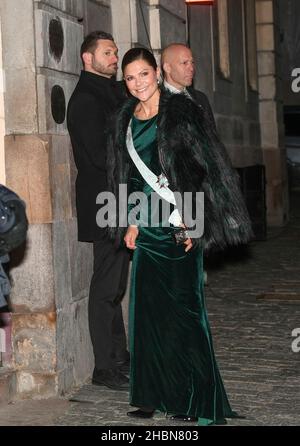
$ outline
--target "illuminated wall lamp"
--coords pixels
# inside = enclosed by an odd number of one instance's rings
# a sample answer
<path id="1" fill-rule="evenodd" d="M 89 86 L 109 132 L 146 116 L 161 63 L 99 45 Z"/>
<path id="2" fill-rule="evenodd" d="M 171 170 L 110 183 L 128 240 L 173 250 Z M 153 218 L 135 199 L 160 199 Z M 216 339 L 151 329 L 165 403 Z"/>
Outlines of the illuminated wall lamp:
<path id="1" fill-rule="evenodd" d="M 213 5 L 214 1 L 212 0 L 185 0 L 186 5 Z"/>

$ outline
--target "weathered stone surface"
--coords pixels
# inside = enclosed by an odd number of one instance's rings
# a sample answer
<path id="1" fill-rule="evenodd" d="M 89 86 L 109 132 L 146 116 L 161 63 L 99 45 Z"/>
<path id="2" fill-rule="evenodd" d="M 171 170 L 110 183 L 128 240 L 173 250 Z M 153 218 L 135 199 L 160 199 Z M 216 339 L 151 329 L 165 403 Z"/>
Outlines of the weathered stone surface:
<path id="1" fill-rule="evenodd" d="M 26 250 L 23 258 L 20 260 L 17 256 L 11 255 L 12 259 L 11 269 L 12 289 L 10 296 L 13 310 L 19 312 L 53 311 L 55 307 L 54 295 L 52 237 L 52 226 L 47 224 L 35 225 L 31 224 L 29 228 L 26 243 Z"/>
<path id="2" fill-rule="evenodd" d="M 71 272 L 72 294 L 72 300 L 78 300 L 88 295 L 89 287 L 93 269 L 93 261 L 92 244 L 88 243 L 78 242 L 77 237 L 69 238 L 70 247 L 69 248 L 70 252 Z M 77 223 L 75 219 L 70 222 L 71 232 L 74 236 L 77 232 Z"/>
<path id="3" fill-rule="evenodd" d="M 281 71 L 279 68 L 281 64 L 280 54 L 281 50 L 280 33 L 281 26 L 278 14 L 277 7 L 279 2 L 264 1 L 256 2 L 258 19 L 266 24 L 257 24 L 257 38 L 259 78 L 260 115 L 261 119 L 261 142 L 264 149 L 264 160 L 269 159 L 270 165 L 266 160 L 267 183 L 267 208 L 268 224 L 275 225 L 283 224 L 287 217 L 288 213 L 287 187 L 286 174 L 286 161 L 281 158 L 280 149 L 283 144 L 283 134 L 284 130 L 281 124 L 282 118 L 280 110 L 282 106 L 282 100 Z M 278 155 L 281 160 L 282 164 L 279 170 L 277 164 L 274 160 Z M 270 156 L 271 152 L 276 157 L 271 161 Z M 274 104 L 270 105 L 273 100 Z M 276 149 L 278 153 L 275 155 Z"/>
<path id="4" fill-rule="evenodd" d="M 5 103 L 6 111 L 6 121 L 5 119 L 6 134 L 19 133 L 24 133 L 25 134 L 37 132 L 37 119 L 35 73 L 32 68 L 5 68 L 6 86 L 6 99 Z"/>
<path id="5" fill-rule="evenodd" d="M 261 121 L 266 122 L 272 122 L 275 124 L 277 120 L 277 103 L 273 101 L 262 101 L 260 104 L 260 117 Z"/>
<path id="6" fill-rule="evenodd" d="M 131 48 L 131 42 L 137 40 L 137 31 L 135 19 L 136 15 L 136 10 L 139 6 L 127 1 L 123 2 L 116 0 L 111 0 L 110 2 L 112 34 L 117 45 L 118 49 L 119 61 L 121 61 L 126 51 Z M 120 64 L 119 62 L 118 79 L 121 80 L 123 76 L 120 68 Z M 130 23 L 130 26 L 127 25 Z"/>
<path id="7" fill-rule="evenodd" d="M 287 188 L 287 175 L 284 161 L 285 151 L 270 147 L 270 149 L 265 149 L 263 153 L 264 159 L 264 163 L 266 167 L 266 177 L 267 183 L 266 187 L 267 191 L 267 207 L 268 221 L 270 225 L 281 225 L 285 222 L 287 215 L 287 207 L 288 203 L 285 195 Z"/>
<path id="8" fill-rule="evenodd" d="M 275 149 L 270 148 L 264 150 L 264 160 L 267 170 L 271 171 L 272 173 L 272 177 L 277 178 L 277 179 L 282 177 L 281 176 L 283 169 L 283 161 L 286 155 L 284 150 L 279 148 Z"/>
<path id="9" fill-rule="evenodd" d="M 40 133 L 61 134 L 66 135 L 67 133 L 66 117 L 67 105 L 71 95 L 76 85 L 78 80 L 77 76 L 66 75 L 63 73 L 54 72 L 50 70 L 42 70 L 42 72 L 37 75 L 38 103 L 39 107 L 39 127 Z M 60 86 L 64 92 L 65 102 L 65 120 L 61 123 L 55 122 L 52 112 L 51 103 L 51 93 L 54 86 Z"/>
<path id="10" fill-rule="evenodd" d="M 72 306 L 67 301 L 62 309 L 60 309 L 57 314 L 57 330 L 60 334 L 59 338 L 59 342 L 57 345 L 57 370 L 58 380 L 59 394 L 63 394 L 67 389 L 71 389 L 75 384 L 74 373 L 74 353 L 77 347 L 74 342 L 76 327 L 72 319 L 74 316 L 74 311 Z"/>
<path id="11" fill-rule="evenodd" d="M 0 405 L 9 403 L 13 400 L 16 393 L 16 376 L 14 371 L 4 368 L 0 368 Z"/>
<path id="12" fill-rule="evenodd" d="M 25 314 L 13 313 L 13 345 L 15 356 L 15 360 L 16 368 L 24 372 L 24 376 L 28 373 L 36 372 L 41 373 L 41 372 L 54 373 L 56 370 L 57 357 L 56 359 L 56 312 L 50 312 L 48 313 L 39 313 Z M 18 378 L 18 386 L 20 391 L 19 376 Z M 29 379 L 28 384 L 32 382 Z"/>
<path id="13" fill-rule="evenodd" d="M 21 4 L 18 0 L 2 0 L 0 6 L 1 18 L 6 20 L 1 20 L 3 52 L 4 60 L 4 66 L 10 68 L 15 69 L 30 68 L 34 59 L 33 8 L 32 0 L 23 0 Z M 21 20 L 23 24 L 22 32 L 16 33 L 16 29 L 20 29 Z M 14 57 L 10 56 L 14 53 Z"/>
<path id="14" fill-rule="evenodd" d="M 275 99 L 276 95 L 276 80 L 274 76 L 260 76 L 259 79 L 259 89 L 260 99 L 267 100 Z"/>
<path id="15" fill-rule="evenodd" d="M 74 161 L 72 149 L 70 144 L 70 149 L 69 153 L 70 161 L 69 166 L 70 164 L 70 173 L 71 193 L 71 201 L 72 217 L 76 217 L 77 215 L 76 203 L 76 199 L 75 184 L 77 176 L 77 169 Z"/>
<path id="16" fill-rule="evenodd" d="M 63 309 L 58 313 L 57 324 L 57 328 L 61 335 L 60 340 L 57 346 L 57 354 L 58 362 L 57 366 L 59 382 L 59 393 L 61 394 L 69 390 L 73 387 L 87 380 L 91 375 L 92 370 L 94 366 L 94 359 L 90 337 L 88 327 L 87 307 L 88 299 L 86 298 L 72 304 L 66 304 Z"/>
<path id="17" fill-rule="evenodd" d="M 50 68 L 68 73 L 79 74 L 82 67 L 79 51 L 83 38 L 83 26 L 79 24 L 62 17 L 57 17 L 57 11 L 50 12 L 41 10 L 35 10 L 36 52 L 36 63 L 38 67 Z M 52 20 L 56 20 L 61 24 L 63 35 L 63 51 L 58 59 L 51 51 L 49 40 L 49 25 Z"/>
<path id="18" fill-rule="evenodd" d="M 75 347 L 74 356 L 74 375 L 76 386 L 82 382 L 86 381 L 87 378 L 91 376 L 91 372 L 94 366 L 94 358 L 88 327 L 88 299 L 85 299 L 78 302 L 75 302 L 73 306 L 73 322 L 75 329 L 73 332 L 74 335 L 72 339 Z"/>
<path id="19" fill-rule="evenodd" d="M 273 14 L 273 2 L 269 0 L 268 1 L 266 0 L 267 1 L 262 1 L 256 2 L 256 22 L 260 24 L 263 23 L 273 23 L 274 19 Z"/>
<path id="20" fill-rule="evenodd" d="M 137 41 L 139 45 L 143 45 L 147 48 L 149 44 L 146 31 L 145 30 L 145 25 L 144 25 L 142 16 L 141 11 L 141 7 L 142 9 L 147 29 L 149 30 L 150 29 L 149 16 L 149 10 L 147 6 L 144 2 L 140 2 L 140 5 L 136 5 L 136 18 L 137 34 Z"/>
<path id="21" fill-rule="evenodd" d="M 194 63 L 195 61 L 196 74 L 194 80 L 194 87 L 204 92 L 209 98 L 212 107 L 214 110 L 213 91 L 213 83 L 214 85 L 213 76 L 214 76 L 213 65 L 214 60 L 211 53 L 212 48 L 211 43 L 210 8 L 193 8 L 193 12 L 190 19 L 190 44 L 193 51 Z"/>
<path id="22" fill-rule="evenodd" d="M 149 0 L 149 4 L 158 4 L 165 9 L 167 9 L 171 13 L 180 17 L 185 21 L 186 15 L 185 3 L 180 0 Z"/>
<path id="23" fill-rule="evenodd" d="M 74 0 L 34 0 L 36 4 L 36 7 L 41 8 L 45 8 L 45 5 L 56 8 L 73 16 L 80 18 L 82 18 L 84 14 L 84 4 L 82 1 Z"/>
<path id="24" fill-rule="evenodd" d="M 261 75 L 275 75 L 275 60 L 274 53 L 267 51 L 260 51 L 256 54 L 258 54 L 258 74 Z"/>
<path id="25" fill-rule="evenodd" d="M 128 26 L 128 22 L 130 22 L 130 5 L 128 1 L 122 2 L 115 0 L 111 0 L 112 22 L 113 36 L 115 40 L 119 45 L 123 43 L 127 43 L 127 45 L 130 45 L 131 39 L 131 30 Z"/>
<path id="26" fill-rule="evenodd" d="M 274 148 L 278 147 L 278 141 L 279 143 L 278 134 L 274 128 L 274 121 L 273 123 L 269 122 L 264 122 L 262 126 L 261 127 L 261 136 L 262 146 L 268 148 Z"/>
<path id="27" fill-rule="evenodd" d="M 47 5 L 63 11 L 65 9 L 66 5 L 66 0 L 34 0 L 36 7 L 41 8 L 45 5 Z M 79 3 L 81 3 L 80 1 Z"/>
<path id="28" fill-rule="evenodd" d="M 33 14 L 33 4 L 31 0 L 24 0 L 22 3 L 17 0 L 2 0 L 0 6 L 3 54 L 2 55 L 6 81 L 5 109 L 6 117 L 6 133 L 31 133 L 37 131 L 37 121 L 36 98 L 34 57 L 34 37 Z M 21 32 L 16 32 L 20 27 L 20 22 L 23 24 Z"/>
<path id="29" fill-rule="evenodd" d="M 64 368 L 61 370 L 57 369 L 57 380 L 58 382 L 57 393 L 59 397 L 62 397 L 68 394 L 73 387 L 74 385 L 74 374 L 73 376 L 74 371 L 73 367 L 66 364 L 64 364 Z"/>
<path id="30" fill-rule="evenodd" d="M 178 17 L 178 14 L 174 15 L 165 10 L 161 8 L 159 12 L 159 16 L 161 39 L 161 48 L 165 47 L 169 44 L 175 42 L 185 42 L 186 36 L 186 26 L 183 19 Z M 165 32 L 166 30 L 170 30 L 169 33 Z M 157 48 L 157 46 L 154 47 Z"/>
<path id="31" fill-rule="evenodd" d="M 17 374 L 17 386 L 18 398 L 24 399 L 31 398 L 49 398 L 57 394 L 58 387 L 57 378 L 57 374 L 48 372 L 50 373 L 45 372 L 39 373 L 23 371 L 19 371 Z"/>
<path id="32" fill-rule="evenodd" d="M 104 2 L 98 3 L 99 4 L 89 1 L 86 6 L 86 21 L 89 25 L 89 32 L 100 29 L 106 32 L 111 33 L 112 32 L 111 13 L 109 6 L 106 6 Z"/>
<path id="33" fill-rule="evenodd" d="M 68 400 L 53 398 L 38 400 L 22 400 L 14 401 L 14 404 L 4 405 L 0 405 L 0 426 L 8 426 L 13 424 L 15 426 L 54 426 L 54 419 L 58 417 L 60 413 L 62 416 L 70 406 Z M 29 402 L 30 408 L 28 405 Z"/>
<path id="34" fill-rule="evenodd" d="M 5 75 L 3 67 L 2 57 L 0 57 L 0 182 L 5 185 L 5 155 L 4 146 L 5 126 L 5 120 L 4 101 L 5 79 Z M 1 26 L 1 22 L 0 24 L 0 53 L 2 56 L 2 43 Z"/>
<path id="35" fill-rule="evenodd" d="M 5 138 L 6 160 L 6 171 L 7 185 L 19 194 L 26 203 L 27 207 L 27 215 L 30 223 L 46 223 L 51 222 L 52 218 L 49 178 L 49 139 L 36 136 L 26 135 L 22 136 L 8 136 Z"/>
<path id="36" fill-rule="evenodd" d="M 10 367 L 13 359 L 12 354 L 12 341 L 11 336 L 12 316 L 11 312 L 3 312 L 3 307 L 0 316 L 0 341 L 1 363 L 2 367 Z M 0 372 L 1 368 L 0 366 Z"/>
<path id="37" fill-rule="evenodd" d="M 274 51 L 275 49 L 274 36 L 274 29 L 273 24 L 264 24 L 262 25 L 257 25 L 257 48 L 260 50 Z"/>
<path id="38" fill-rule="evenodd" d="M 54 287 L 55 299 L 55 305 L 58 311 L 59 311 L 72 301 L 71 276 L 71 266 L 69 244 L 69 239 L 76 236 L 76 234 L 72 233 L 72 225 L 68 222 L 55 222 L 52 226 L 53 250 L 55 254 L 53 260 Z"/>
<path id="39" fill-rule="evenodd" d="M 50 149 L 50 165 L 51 175 L 50 179 L 51 183 L 52 210 L 53 220 L 56 221 L 67 222 L 72 216 L 72 204 L 71 199 L 72 195 L 71 190 L 70 165 L 70 158 L 69 154 L 70 150 L 70 140 L 68 136 L 59 135 L 52 135 Z"/>

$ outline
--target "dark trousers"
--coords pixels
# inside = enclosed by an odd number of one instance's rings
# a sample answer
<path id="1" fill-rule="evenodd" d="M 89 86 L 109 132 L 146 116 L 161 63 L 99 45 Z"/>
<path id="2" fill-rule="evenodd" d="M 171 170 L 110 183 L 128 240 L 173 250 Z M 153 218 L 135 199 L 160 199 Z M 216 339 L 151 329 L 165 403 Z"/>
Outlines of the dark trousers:
<path id="1" fill-rule="evenodd" d="M 88 314 L 89 314 L 89 325 L 90 333 L 95 359 L 95 365 L 96 369 L 107 369 L 116 367 L 116 361 L 124 361 L 128 359 L 128 354 L 126 346 L 126 337 L 122 312 L 121 300 L 126 290 L 127 279 L 129 263 L 129 253 L 124 249 L 117 250 L 111 242 L 104 236 L 102 240 L 93 242 L 94 262 L 94 269 L 90 287 Z"/>

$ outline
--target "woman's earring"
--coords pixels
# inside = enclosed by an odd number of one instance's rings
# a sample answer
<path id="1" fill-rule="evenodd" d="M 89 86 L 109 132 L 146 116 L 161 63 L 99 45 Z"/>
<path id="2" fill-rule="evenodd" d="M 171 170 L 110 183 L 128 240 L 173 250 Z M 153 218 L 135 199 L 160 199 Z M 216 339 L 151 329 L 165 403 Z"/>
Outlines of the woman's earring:
<path id="1" fill-rule="evenodd" d="M 160 85 L 160 81 L 161 80 L 157 79 L 157 84 Z"/>

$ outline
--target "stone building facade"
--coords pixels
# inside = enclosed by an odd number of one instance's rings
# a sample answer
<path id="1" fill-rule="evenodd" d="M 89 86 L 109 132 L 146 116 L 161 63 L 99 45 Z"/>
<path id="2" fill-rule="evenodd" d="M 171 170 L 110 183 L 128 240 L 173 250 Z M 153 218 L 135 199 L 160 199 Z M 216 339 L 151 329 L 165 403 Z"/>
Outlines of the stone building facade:
<path id="1" fill-rule="evenodd" d="M 300 12 L 300 3 L 296 0 L 279 0 L 281 27 L 281 39 L 283 48 L 282 55 L 283 97 L 284 105 L 300 107 L 300 30 L 299 26 Z"/>
<path id="2" fill-rule="evenodd" d="M 162 47 L 172 42 L 189 42 L 195 55 L 197 74 L 194 85 L 208 94 L 214 110 L 219 130 L 235 166 L 241 167 L 264 163 L 266 167 L 267 181 L 267 207 L 269 224 L 281 225 L 287 220 L 288 208 L 281 108 L 280 41 L 279 37 L 277 0 L 216 0 L 213 6 L 186 6 L 184 0 L 21 0 L 1 0 L 0 7 L 0 179 L 18 193 L 26 202 L 30 226 L 26 248 L 14 254 L 11 267 L 13 290 L 11 295 L 12 315 L 12 362 L 7 365 L 8 399 L 16 394 L 20 397 L 45 397 L 66 392 L 89 378 L 93 363 L 87 321 L 87 297 L 92 268 L 91 248 L 88 244 L 78 243 L 74 199 L 74 180 L 76 176 L 65 117 L 67 103 L 77 81 L 81 68 L 79 48 L 84 35 L 97 28 L 113 33 L 121 56 L 133 45 L 151 46 L 158 59 Z"/>

